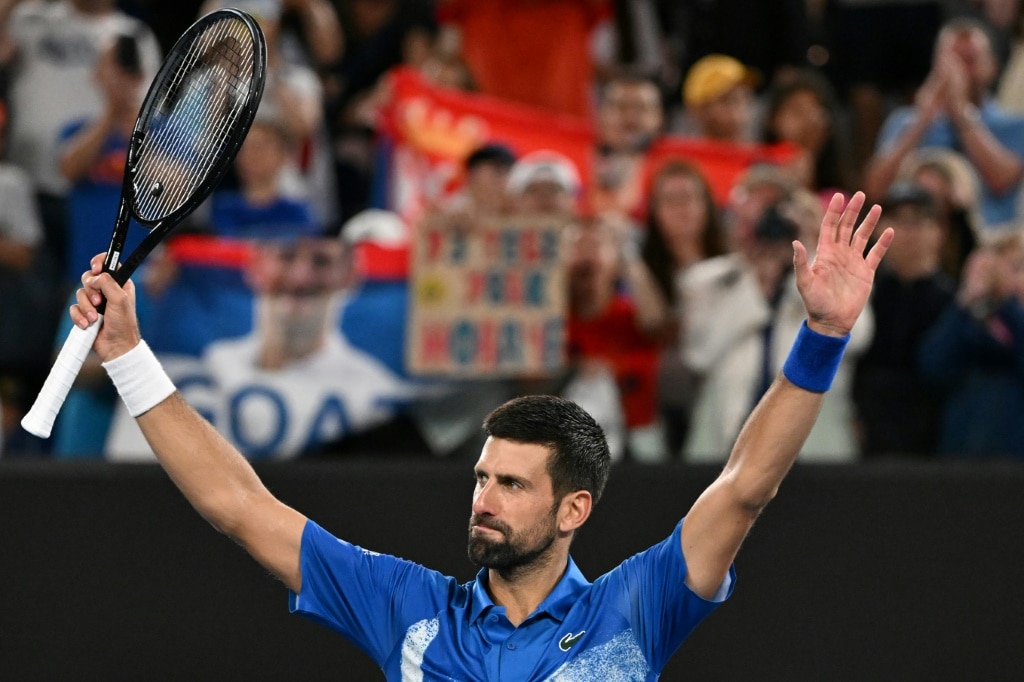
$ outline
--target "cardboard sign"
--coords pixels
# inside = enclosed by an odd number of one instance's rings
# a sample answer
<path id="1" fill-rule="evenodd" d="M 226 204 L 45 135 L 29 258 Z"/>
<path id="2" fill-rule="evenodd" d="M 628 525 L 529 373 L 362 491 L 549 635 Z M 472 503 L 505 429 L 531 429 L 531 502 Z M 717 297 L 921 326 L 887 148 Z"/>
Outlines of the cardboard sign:
<path id="1" fill-rule="evenodd" d="M 425 218 L 416 229 L 413 247 L 407 354 L 407 368 L 416 375 L 457 378 L 500 377 L 549 374 L 561 369 L 565 361 L 567 298 L 566 274 L 561 253 L 564 218 L 521 218 L 501 217 L 472 219 L 455 215 L 435 215 Z"/>

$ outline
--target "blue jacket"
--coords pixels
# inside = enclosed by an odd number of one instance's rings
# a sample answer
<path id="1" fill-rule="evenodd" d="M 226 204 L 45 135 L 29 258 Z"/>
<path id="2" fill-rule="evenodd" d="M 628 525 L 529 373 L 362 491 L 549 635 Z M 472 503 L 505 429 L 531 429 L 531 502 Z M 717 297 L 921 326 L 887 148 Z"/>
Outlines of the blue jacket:
<path id="1" fill-rule="evenodd" d="M 1024 307 L 1018 300 L 1004 301 L 986 320 L 979 320 L 957 305 L 950 306 L 923 340 L 919 357 L 923 372 L 928 379 L 949 392 L 944 422 L 941 431 L 939 448 L 940 454 L 963 458 L 1011 457 L 1024 459 Z"/>

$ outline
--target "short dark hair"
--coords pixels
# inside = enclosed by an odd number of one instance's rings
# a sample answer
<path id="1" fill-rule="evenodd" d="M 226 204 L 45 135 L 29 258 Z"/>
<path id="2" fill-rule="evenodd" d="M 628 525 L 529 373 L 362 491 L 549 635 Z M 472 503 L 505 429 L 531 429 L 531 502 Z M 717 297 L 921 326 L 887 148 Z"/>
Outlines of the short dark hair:
<path id="1" fill-rule="evenodd" d="M 465 158 L 464 165 L 467 170 L 471 170 L 478 166 L 488 163 L 494 164 L 506 168 L 512 167 L 516 160 L 516 154 L 507 146 L 500 143 L 489 143 L 475 149 Z"/>
<path id="2" fill-rule="evenodd" d="M 599 87 L 598 94 L 599 103 L 603 103 L 607 99 L 609 91 L 616 86 L 634 87 L 637 86 L 651 86 L 659 95 L 659 103 L 661 103 L 661 91 L 656 80 L 651 76 L 644 73 L 633 70 L 621 70 L 614 73 Z"/>
<path id="3" fill-rule="evenodd" d="M 595 504 L 600 499 L 609 476 L 611 464 L 610 451 L 603 431 L 592 416 L 575 403 L 555 396 L 533 395 L 516 398 L 505 403 L 491 412 L 484 420 L 483 429 L 487 436 L 513 441 L 518 443 L 542 445 L 553 451 L 548 461 L 548 471 L 551 477 L 556 499 L 576 490 L 587 490 L 592 496 Z"/>

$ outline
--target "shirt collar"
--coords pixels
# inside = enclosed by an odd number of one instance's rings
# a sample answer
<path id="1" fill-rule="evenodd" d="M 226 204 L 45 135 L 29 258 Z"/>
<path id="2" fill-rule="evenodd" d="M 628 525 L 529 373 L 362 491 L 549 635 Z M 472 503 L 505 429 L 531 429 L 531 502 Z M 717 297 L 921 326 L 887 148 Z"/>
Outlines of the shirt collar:
<path id="1" fill-rule="evenodd" d="M 532 614 L 531 618 L 541 614 L 547 614 L 559 622 L 563 621 L 569 610 L 576 601 L 581 591 L 590 584 L 583 575 L 571 557 L 569 557 L 567 569 L 555 587 Z M 487 569 L 483 567 L 478 573 L 472 588 L 472 601 L 469 619 L 474 622 L 488 614 L 491 609 L 496 607 L 486 588 L 488 576 Z"/>

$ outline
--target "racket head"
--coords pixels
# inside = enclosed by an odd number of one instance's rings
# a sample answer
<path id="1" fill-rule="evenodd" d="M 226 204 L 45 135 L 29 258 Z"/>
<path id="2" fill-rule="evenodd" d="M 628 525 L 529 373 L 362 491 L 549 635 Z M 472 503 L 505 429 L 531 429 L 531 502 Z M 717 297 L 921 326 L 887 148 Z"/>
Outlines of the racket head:
<path id="1" fill-rule="evenodd" d="M 171 228 L 199 205 L 218 184 L 247 135 L 262 96 L 266 75 L 266 40 L 260 28 L 251 16 L 233 8 L 209 13 L 190 27 L 169 51 L 145 97 L 129 143 L 120 206 L 104 265 L 122 285 L 141 261 Z M 88 330 L 75 329 L 68 338 L 31 410 L 22 422 L 27 431 L 43 437 L 48 436 L 58 412 L 99 330 L 98 321 Z M 132 216 L 151 231 L 118 268 Z"/>
<path id="2" fill-rule="evenodd" d="M 129 145 L 123 191 L 130 213 L 139 223 L 153 231 L 170 229 L 203 202 L 221 180 L 248 133 L 263 93 L 266 77 L 266 40 L 258 24 L 248 13 L 229 8 L 207 14 L 186 30 L 168 53 L 145 97 Z"/>

